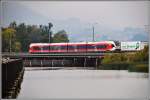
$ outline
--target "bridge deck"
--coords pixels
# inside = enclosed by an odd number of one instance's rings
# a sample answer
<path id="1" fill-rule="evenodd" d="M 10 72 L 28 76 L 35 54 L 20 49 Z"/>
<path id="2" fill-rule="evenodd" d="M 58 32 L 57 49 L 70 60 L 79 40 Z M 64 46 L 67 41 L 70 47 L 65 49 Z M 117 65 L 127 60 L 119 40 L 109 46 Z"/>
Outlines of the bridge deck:
<path id="1" fill-rule="evenodd" d="M 1 55 L 3 56 L 1 57 L 12 57 L 27 58 L 35 58 L 42 57 L 46 57 L 50 58 L 51 57 L 99 57 L 104 55 L 104 53 L 56 53 L 42 54 L 37 54 L 23 53 L 5 53 Z"/>
<path id="2" fill-rule="evenodd" d="M 65 58 L 70 57 L 102 57 L 106 55 L 110 55 L 116 53 L 114 54 L 125 53 L 130 53 L 128 52 L 106 52 L 92 53 L 81 53 L 83 52 L 78 53 L 74 52 L 76 53 L 41 53 L 37 54 L 23 53 L 2 53 L 2 57 L 8 57 L 23 58 L 42 58 L 40 57 L 44 58 L 42 57 L 49 58 L 53 58 L 54 57 L 56 58 L 67 57 Z M 134 52 L 129 52 L 132 53 L 136 53 Z"/>

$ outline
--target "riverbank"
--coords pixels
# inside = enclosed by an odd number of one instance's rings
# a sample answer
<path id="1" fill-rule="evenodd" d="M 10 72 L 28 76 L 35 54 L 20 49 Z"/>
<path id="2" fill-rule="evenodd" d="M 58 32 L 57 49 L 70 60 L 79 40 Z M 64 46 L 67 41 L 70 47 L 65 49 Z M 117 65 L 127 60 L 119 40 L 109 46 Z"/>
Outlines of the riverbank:
<path id="1" fill-rule="evenodd" d="M 23 80 L 24 70 L 23 63 L 22 59 L 14 59 L 6 58 L 2 58 L 2 91 L 1 89 L 2 93 L 2 98 L 5 99 L 15 99 L 17 97 L 19 93 L 21 88 L 21 84 Z"/>
<path id="2" fill-rule="evenodd" d="M 149 71 L 149 67 L 148 69 L 149 64 L 145 62 L 132 63 L 122 62 L 117 62 L 119 63 L 115 63 L 103 64 L 98 67 L 98 69 L 103 70 L 128 70 L 130 72 L 143 72 L 148 73 Z"/>

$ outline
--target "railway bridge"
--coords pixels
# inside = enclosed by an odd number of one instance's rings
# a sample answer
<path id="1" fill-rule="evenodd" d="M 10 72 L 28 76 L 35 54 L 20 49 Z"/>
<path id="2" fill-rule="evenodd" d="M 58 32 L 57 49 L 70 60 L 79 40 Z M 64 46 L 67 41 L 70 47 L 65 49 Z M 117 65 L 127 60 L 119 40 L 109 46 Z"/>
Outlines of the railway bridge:
<path id="1" fill-rule="evenodd" d="M 98 64 L 105 55 L 112 54 L 112 52 L 101 52 L 99 53 L 56 53 L 42 54 L 38 54 L 22 53 L 4 53 L 3 52 L 2 57 L 8 58 L 6 57 L 13 58 L 21 58 L 23 61 L 24 66 L 27 67 L 48 67 L 46 66 L 53 67 L 61 66 L 64 67 L 72 67 L 70 66 L 75 67 L 76 65 L 76 67 L 80 66 L 78 67 L 96 67 L 97 69 Z"/>
<path id="2" fill-rule="evenodd" d="M 116 53 L 125 53 L 123 52 L 107 52 L 91 53 L 86 53 L 88 52 L 84 53 L 83 52 L 79 53 L 57 53 L 39 54 L 22 53 L 4 53 L 3 52 L 2 57 L 8 58 L 6 57 L 13 58 L 18 58 L 23 60 L 23 63 L 25 67 L 62 67 L 60 66 L 65 67 L 93 67 L 97 68 L 99 63 L 100 63 L 104 56 L 106 55 L 110 55 Z"/>

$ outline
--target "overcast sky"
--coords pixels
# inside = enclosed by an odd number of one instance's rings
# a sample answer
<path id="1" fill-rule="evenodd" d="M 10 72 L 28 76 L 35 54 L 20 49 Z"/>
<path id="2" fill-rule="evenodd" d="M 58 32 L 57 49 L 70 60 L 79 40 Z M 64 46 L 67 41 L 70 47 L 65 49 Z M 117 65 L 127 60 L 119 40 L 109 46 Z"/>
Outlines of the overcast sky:
<path id="1" fill-rule="evenodd" d="M 18 23 L 23 22 L 27 24 L 46 24 L 51 21 L 54 25 L 53 30 L 55 32 L 62 29 L 66 30 L 69 34 L 69 35 L 72 40 L 77 36 L 81 35 L 82 37 L 78 40 L 81 41 L 90 40 L 91 27 L 94 25 L 95 26 L 96 36 L 102 36 L 107 39 L 117 39 L 113 36 L 117 33 L 117 38 L 122 37 L 123 37 L 123 40 L 128 40 L 133 39 L 133 36 L 140 33 L 146 36 L 145 28 L 144 25 L 148 25 L 149 20 L 150 16 L 149 11 L 150 2 L 148 1 L 70 1 L 72 2 L 66 1 L 56 1 L 34 2 L 25 1 L 23 2 L 3 2 L 3 25 L 6 26 L 11 22 L 13 21 L 17 21 Z M 132 37 L 126 36 L 127 34 L 123 31 L 128 31 L 128 34 L 134 32 Z M 85 33 L 87 33 L 87 36 L 84 36 Z"/>

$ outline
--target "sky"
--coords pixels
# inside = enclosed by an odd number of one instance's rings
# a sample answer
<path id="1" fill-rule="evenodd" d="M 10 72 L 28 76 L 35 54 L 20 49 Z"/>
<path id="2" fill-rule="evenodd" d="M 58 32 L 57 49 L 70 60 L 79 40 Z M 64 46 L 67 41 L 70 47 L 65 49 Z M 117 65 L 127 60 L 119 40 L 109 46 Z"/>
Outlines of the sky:
<path id="1" fill-rule="evenodd" d="M 53 33 L 57 33 L 56 32 L 64 29 L 67 33 L 69 37 L 70 41 L 76 42 L 81 41 L 92 41 L 92 28 L 94 25 L 95 33 L 95 41 L 108 40 L 133 41 L 148 41 L 148 34 L 145 25 L 149 25 L 150 17 L 149 11 L 150 5 L 150 1 L 42 1 L 36 1 L 32 1 L 12 2 L 8 1 L 2 3 L 3 19 L 3 26 L 8 26 L 10 22 L 15 21 L 19 23 L 23 22 L 27 24 L 34 24 L 39 25 L 41 24 L 46 25 L 50 22 L 54 24 L 52 29 Z"/>

